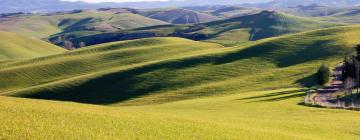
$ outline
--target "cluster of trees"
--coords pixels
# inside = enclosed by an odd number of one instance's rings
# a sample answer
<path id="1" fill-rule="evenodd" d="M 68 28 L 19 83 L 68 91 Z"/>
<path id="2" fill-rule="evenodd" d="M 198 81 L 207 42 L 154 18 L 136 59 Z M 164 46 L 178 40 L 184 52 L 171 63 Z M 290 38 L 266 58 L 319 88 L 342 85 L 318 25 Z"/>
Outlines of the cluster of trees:
<path id="1" fill-rule="evenodd" d="M 343 63 L 342 76 L 342 81 L 344 81 L 345 90 L 346 88 L 348 92 L 348 93 L 352 93 L 353 88 L 357 88 L 358 89 L 360 84 L 360 45 L 358 45 L 355 47 L 356 51 L 356 55 L 346 55 Z M 357 89 L 357 93 L 359 93 L 359 92 Z"/>
<path id="2" fill-rule="evenodd" d="M 347 91 L 348 93 L 352 93 L 352 91 L 354 88 L 358 88 L 360 84 L 360 45 L 358 45 L 355 47 L 356 53 L 356 55 L 346 55 L 344 59 L 343 65 L 341 73 L 341 79 L 344 83 L 344 88 L 348 90 Z M 323 85 L 329 82 L 330 80 L 331 73 L 330 68 L 324 65 L 320 66 L 316 74 L 316 78 L 317 82 L 319 85 Z"/>

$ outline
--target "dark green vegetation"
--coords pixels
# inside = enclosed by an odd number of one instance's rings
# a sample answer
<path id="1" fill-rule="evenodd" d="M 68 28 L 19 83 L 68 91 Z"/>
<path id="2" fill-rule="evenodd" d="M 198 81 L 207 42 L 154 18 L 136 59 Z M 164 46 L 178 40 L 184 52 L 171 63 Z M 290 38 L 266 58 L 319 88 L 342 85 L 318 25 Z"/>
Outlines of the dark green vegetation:
<path id="1" fill-rule="evenodd" d="M 330 80 L 331 73 L 330 68 L 324 65 L 321 65 L 318 70 L 316 74 L 316 78 L 317 82 L 319 85 L 323 85 L 329 82 Z"/>

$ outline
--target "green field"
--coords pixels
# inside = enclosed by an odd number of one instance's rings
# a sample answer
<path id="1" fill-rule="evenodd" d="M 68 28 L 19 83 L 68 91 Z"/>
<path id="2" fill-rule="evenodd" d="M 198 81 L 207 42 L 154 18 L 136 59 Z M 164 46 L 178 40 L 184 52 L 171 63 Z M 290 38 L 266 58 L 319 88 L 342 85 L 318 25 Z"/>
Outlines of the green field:
<path id="1" fill-rule="evenodd" d="M 347 24 L 326 22 L 310 18 L 300 17 L 282 13 L 281 12 L 264 11 L 254 14 L 236 17 L 204 23 L 191 25 L 173 25 L 153 26 L 129 30 L 106 33 L 102 33 L 74 38 L 70 40 L 77 43 L 82 42 L 93 45 L 110 41 L 127 40 L 127 38 L 117 38 L 122 35 L 135 36 L 144 33 L 152 34 L 152 36 L 160 36 L 165 37 L 169 36 L 174 37 L 181 37 L 196 40 L 209 40 L 213 42 L 237 42 L 236 44 L 263 39 L 265 38 L 274 37 L 291 33 L 295 33 L 312 30 L 345 25 Z M 94 42 L 92 38 L 100 38 L 98 42 Z"/>
<path id="2" fill-rule="evenodd" d="M 161 9 L 140 10 L 139 14 L 150 18 L 156 19 L 170 23 L 175 24 L 195 24 L 208 22 L 216 20 L 219 20 L 219 18 L 210 14 L 202 13 L 190 10 L 179 8 L 165 8 Z"/>
<path id="3" fill-rule="evenodd" d="M 65 49 L 46 42 L 36 39 L 20 35 L 0 31 L 0 61 L 11 60 L 16 59 L 20 59 L 33 58 L 43 56 L 56 54 L 65 52 Z"/>
<path id="4" fill-rule="evenodd" d="M 157 105 L 129 107 L 109 107 L 59 102 L 12 98 L 6 97 L 0 97 L 0 116 L 1 120 L 0 127 L 0 138 L 5 139 L 21 139 L 25 138 L 38 139 L 242 139 L 246 140 L 251 139 L 269 139 L 286 140 L 290 139 L 295 140 L 299 139 L 322 140 L 355 140 L 359 138 L 360 132 L 359 128 L 360 122 L 359 117 L 360 113 L 352 111 L 327 109 L 314 108 L 298 105 L 304 94 L 296 89 L 283 89 L 285 90 L 250 92 L 240 92 L 231 96 L 218 97 L 190 100 Z"/>
<path id="5" fill-rule="evenodd" d="M 168 23 L 158 20 L 145 17 L 135 14 L 126 12 L 122 13 L 114 13 L 111 11 L 85 10 L 73 13 L 61 13 L 49 15 L 42 15 L 36 14 L 27 16 L 23 16 L 7 18 L 0 20 L 0 30 L 5 31 L 12 32 L 29 36 L 40 38 L 47 38 L 51 35 L 62 33 L 63 34 L 68 34 L 72 33 L 78 36 L 87 35 L 97 33 L 120 30 L 137 28 L 141 27 L 168 24 Z"/>
<path id="6" fill-rule="evenodd" d="M 350 47 L 358 43 L 359 26 L 351 26 L 326 29 L 261 40 L 244 44 L 234 47 L 225 47 L 212 43 L 199 42 L 176 38 L 154 38 L 105 44 L 77 50 L 62 54 L 28 60 L 2 64 L 0 71 L 1 94 L 6 95 L 35 98 L 71 101 L 86 103 L 111 105 L 144 104 L 160 103 L 202 96 L 231 94 L 241 91 L 249 91 L 303 85 L 311 85 L 313 80 L 311 76 L 322 63 L 333 65 L 339 62 L 344 55 L 351 50 Z M 5 79 L 9 75 L 13 75 L 11 79 Z"/>
<path id="7" fill-rule="evenodd" d="M 161 37 L 106 43 L 70 51 L 66 51 L 44 42 L 9 33 L 0 33 L 5 41 L 0 40 L 0 56 L 6 52 L 4 62 L 0 62 L 0 139 L 180 139 L 304 139 L 327 140 L 358 139 L 360 135 L 360 112 L 317 108 L 300 105 L 307 89 L 314 85 L 314 73 L 321 64 L 333 66 L 341 62 L 344 55 L 353 51 L 353 46 L 360 43 L 360 26 L 347 26 L 324 28 L 338 25 L 269 12 L 261 12 L 258 16 L 276 19 L 269 29 L 263 22 L 264 18 L 259 18 L 258 24 L 243 23 L 224 26 L 215 22 L 205 23 L 210 27 L 203 31 L 217 36 L 217 40 L 202 42 L 172 37 Z M 252 30 L 241 29 L 243 25 L 252 25 L 251 28 L 257 29 L 261 25 L 264 29 L 248 36 L 251 42 L 241 40 L 245 32 Z M 66 28 L 76 25 L 77 20 L 69 20 L 62 24 Z M 276 37 L 262 36 L 265 30 L 274 33 Z M 20 44 L 8 49 L 9 43 Z M 27 52 L 29 46 L 34 52 Z M 226 23 L 236 23 L 230 19 Z M 314 30 L 321 27 L 325 29 Z M 306 30 L 312 31 L 300 32 Z"/>

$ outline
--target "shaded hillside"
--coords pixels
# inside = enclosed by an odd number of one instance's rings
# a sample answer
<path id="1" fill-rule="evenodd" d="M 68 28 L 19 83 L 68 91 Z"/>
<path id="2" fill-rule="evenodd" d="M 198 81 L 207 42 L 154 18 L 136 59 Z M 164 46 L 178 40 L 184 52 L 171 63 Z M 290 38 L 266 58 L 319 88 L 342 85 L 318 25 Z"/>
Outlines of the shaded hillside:
<path id="1" fill-rule="evenodd" d="M 0 30 L 0 61 L 18 59 L 32 58 L 49 55 L 65 52 L 65 49 L 63 49 L 59 47 L 43 41 L 32 38 L 14 34 L 13 33 L 1 32 Z"/>
<path id="2" fill-rule="evenodd" d="M 318 66 L 324 63 L 333 65 L 341 61 L 344 54 L 351 50 L 352 45 L 359 44 L 360 26 L 351 26 L 326 29 L 279 37 L 266 39 L 244 44 L 236 47 L 224 48 L 214 44 L 196 42 L 182 39 L 170 38 L 160 38 L 140 40 L 121 43 L 106 44 L 79 50 L 70 53 L 21 62 L 3 65 L 0 71 L 0 77 L 12 75 L 13 80 L 0 81 L 2 94 L 21 97 L 72 101 L 95 104 L 139 104 L 158 103 L 210 95 L 229 94 L 234 92 L 259 90 L 272 88 L 305 85 L 313 83 L 312 77 Z M 12 88 L 12 92 L 4 92 Z"/>

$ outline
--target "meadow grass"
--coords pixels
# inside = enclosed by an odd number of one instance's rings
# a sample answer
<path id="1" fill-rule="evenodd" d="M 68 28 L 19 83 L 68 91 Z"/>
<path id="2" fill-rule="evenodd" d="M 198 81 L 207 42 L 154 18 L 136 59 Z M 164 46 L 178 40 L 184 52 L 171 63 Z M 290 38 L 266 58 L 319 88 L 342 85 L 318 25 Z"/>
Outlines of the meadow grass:
<path id="1" fill-rule="evenodd" d="M 44 56 L 56 54 L 65 52 L 66 50 L 57 46 L 51 44 L 44 41 L 24 36 L 11 33 L 5 32 L 0 31 L 0 61 L 19 59 L 26 59 Z"/>
<path id="2" fill-rule="evenodd" d="M 105 31 L 115 31 L 119 29 L 130 29 L 148 26 L 167 24 L 169 23 L 158 20 L 149 18 L 134 14 L 128 13 L 122 13 L 116 14 L 111 12 L 105 11 L 86 10 L 78 13 L 68 13 L 48 15 L 41 15 L 37 14 L 26 16 L 14 17 L 5 19 L 0 21 L 0 30 L 24 35 L 25 36 L 30 36 L 43 39 L 55 34 L 62 33 L 68 33 L 73 32 L 79 36 L 80 32 L 76 31 L 99 31 L 97 33 Z M 88 35 L 86 32 L 81 35 Z"/>
<path id="3" fill-rule="evenodd" d="M 5 139 L 21 139 L 25 138 L 34 139 L 245 139 L 278 139 L 276 140 L 288 139 L 331 140 L 356 139 L 360 136 L 359 124 L 360 126 L 359 112 L 353 111 L 329 109 L 307 107 L 298 104 L 303 98 L 304 94 L 303 89 L 293 88 L 280 90 L 249 92 L 239 92 L 236 94 L 218 97 L 210 97 L 169 103 L 158 105 L 154 105 L 126 107 L 111 107 L 88 105 L 73 103 L 4 97 L 0 97 L 1 102 L 0 105 L 0 138 Z"/>

